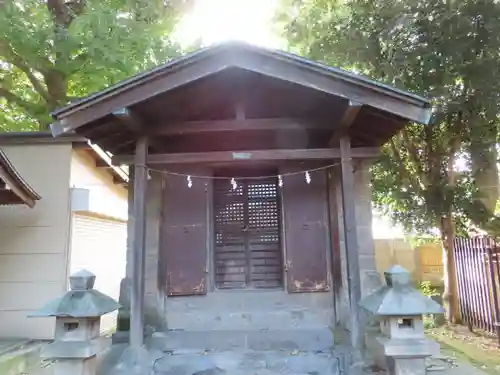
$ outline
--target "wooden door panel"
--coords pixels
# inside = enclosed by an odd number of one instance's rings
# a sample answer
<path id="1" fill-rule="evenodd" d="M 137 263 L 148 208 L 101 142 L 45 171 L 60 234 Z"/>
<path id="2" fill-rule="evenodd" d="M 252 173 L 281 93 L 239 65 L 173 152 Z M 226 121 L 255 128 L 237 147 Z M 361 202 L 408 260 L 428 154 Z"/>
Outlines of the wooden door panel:
<path id="1" fill-rule="evenodd" d="M 277 186 L 276 180 L 257 180 L 239 181 L 236 190 L 226 180 L 216 181 L 214 202 L 215 216 L 215 262 L 216 266 L 215 279 L 217 288 L 229 289 L 253 287 L 258 288 L 274 288 L 282 286 L 282 271 L 279 205 Z"/>
<path id="2" fill-rule="evenodd" d="M 217 180 L 214 185 L 214 205 L 215 227 L 215 283 L 217 288 L 224 289 L 228 289 L 243 288 L 247 286 L 247 281 L 248 266 L 245 243 L 245 238 L 243 230 L 245 226 L 245 206 L 244 187 L 240 183 L 235 190 L 228 180 Z"/>
<path id="3" fill-rule="evenodd" d="M 189 188 L 184 177 L 169 175 L 166 179 L 164 190 L 163 231 L 163 252 L 165 257 L 167 280 L 167 294 L 173 296 L 206 294 L 207 288 L 206 276 L 207 266 L 207 196 L 205 184 L 201 183 L 195 183 Z"/>
<path id="4" fill-rule="evenodd" d="M 326 215 L 327 193 L 326 175 L 324 171 L 311 172 L 311 180 L 308 185 L 303 175 L 295 175 L 284 177 L 284 213 L 285 217 L 287 276 L 288 288 L 289 292 L 315 292 L 329 290 L 327 263 L 327 232 L 328 228 Z"/>
<path id="5" fill-rule="evenodd" d="M 282 262 L 280 222 L 278 185 L 276 179 L 266 179 L 268 180 L 248 181 L 246 192 L 248 196 L 247 223 L 247 242 L 249 254 L 250 271 L 250 282 L 253 288 L 276 288 L 282 286 L 283 272 Z M 261 260 L 267 261 L 271 263 L 257 266 L 252 263 Z"/>

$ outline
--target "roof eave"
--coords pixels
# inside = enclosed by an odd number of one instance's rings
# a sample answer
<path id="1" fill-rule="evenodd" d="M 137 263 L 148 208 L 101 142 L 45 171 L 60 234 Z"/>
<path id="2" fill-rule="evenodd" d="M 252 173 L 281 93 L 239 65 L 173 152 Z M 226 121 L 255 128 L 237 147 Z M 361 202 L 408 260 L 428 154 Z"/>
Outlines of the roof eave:
<path id="1" fill-rule="evenodd" d="M 0 177 L 13 192 L 27 205 L 31 208 L 35 206 L 36 201 L 42 199 L 35 191 L 22 177 L 17 171 L 4 152 L 0 148 Z"/>
<path id="2" fill-rule="evenodd" d="M 111 174 L 123 183 L 127 184 L 129 180 L 128 173 L 122 168 L 111 165 L 110 157 L 99 146 L 89 143 L 88 139 L 81 135 L 73 133 L 54 133 L 54 126 L 57 127 L 57 123 L 51 124 L 51 132 L 16 132 L 2 133 L 0 136 L 0 146 L 5 145 L 43 144 L 64 143 L 71 143 L 74 149 L 84 147 L 89 149 L 95 154 L 97 158 L 101 159 L 109 165 Z"/>
<path id="3" fill-rule="evenodd" d="M 380 83 L 350 72 L 305 59 L 296 55 L 280 51 L 261 48 L 243 44 L 236 44 L 238 48 L 295 65 L 320 75 L 325 75 L 373 91 L 389 96 L 397 100 L 422 108 L 421 113 L 410 120 L 428 124 L 431 116 L 431 105 L 430 101 L 417 95 Z M 129 88 L 141 85 L 158 76 L 172 73 L 180 67 L 196 63 L 226 49 L 235 48 L 234 43 L 229 43 L 206 48 L 172 61 L 147 72 L 142 73 L 130 78 L 99 92 L 52 112 L 52 115 L 57 121 L 50 126 L 54 137 L 66 133 L 61 120 L 71 113 L 81 108 L 87 107 L 107 98 L 114 96 Z"/>

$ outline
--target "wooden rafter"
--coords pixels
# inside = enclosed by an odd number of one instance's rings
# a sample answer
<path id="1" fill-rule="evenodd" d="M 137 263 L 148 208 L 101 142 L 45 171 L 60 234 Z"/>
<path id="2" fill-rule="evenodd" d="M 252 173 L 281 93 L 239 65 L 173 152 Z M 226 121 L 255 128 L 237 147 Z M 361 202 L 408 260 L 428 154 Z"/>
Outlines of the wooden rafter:
<path id="1" fill-rule="evenodd" d="M 349 129 L 354 122 L 356 118 L 362 107 L 362 103 L 350 100 L 348 105 L 341 119 L 335 128 L 335 130 L 329 142 L 329 146 L 331 147 L 335 146 L 343 135 L 347 134 Z"/>
<path id="2" fill-rule="evenodd" d="M 145 134 L 147 128 L 145 123 L 141 117 L 134 111 L 126 107 L 112 113 L 115 119 L 126 127 L 130 133 L 132 131 L 132 136 L 128 135 L 127 132 L 119 137 L 109 139 L 108 142 L 100 142 L 103 148 L 115 148 L 117 151 L 134 143 L 138 136 Z M 157 142 L 154 138 L 148 138 L 149 146 L 155 149 L 159 149 L 162 145 Z"/>
<path id="3" fill-rule="evenodd" d="M 112 113 L 115 118 L 122 124 L 124 125 L 130 130 L 135 133 L 141 133 L 143 130 L 143 122 L 133 111 L 128 108 L 122 108 L 117 110 Z"/>
<path id="4" fill-rule="evenodd" d="M 156 135 L 169 136 L 191 134 L 209 132 L 219 132 L 249 130 L 314 130 L 330 130 L 332 127 L 325 124 L 299 119 L 253 119 L 231 120 L 195 121 L 156 126 L 148 132 L 148 136 L 158 136 Z"/>
<path id="5" fill-rule="evenodd" d="M 97 159 L 95 162 L 96 167 L 98 168 L 111 169 L 113 166 L 109 164 L 109 163 L 104 160 L 101 159 Z"/>
<path id="6" fill-rule="evenodd" d="M 126 133 L 119 133 L 117 134 L 112 134 L 112 136 L 109 136 L 102 139 L 99 139 L 99 144 L 102 148 L 107 150 L 110 149 L 115 149 L 123 145 L 132 143 L 135 139 L 136 138 L 134 134 Z"/>
<path id="7" fill-rule="evenodd" d="M 336 159 L 340 158 L 341 154 L 339 149 L 332 148 L 330 149 L 285 149 L 265 150 L 243 151 L 220 151 L 210 152 L 188 153 L 149 154 L 147 158 L 147 164 L 183 164 L 206 163 L 215 163 L 241 161 L 263 161 L 286 160 L 321 160 Z M 380 153 L 379 148 L 352 148 L 352 158 L 376 158 Z M 133 164 L 133 155 L 115 155 L 112 160 L 114 165 Z"/>
<path id="8" fill-rule="evenodd" d="M 359 98 L 363 103 L 412 121 L 428 123 L 431 113 L 430 104 L 427 100 L 403 91 L 395 89 L 353 74 L 309 61 L 293 55 L 277 51 L 271 51 L 250 46 L 229 45 L 209 48 L 173 61 L 163 66 L 132 78 L 89 97 L 76 102 L 53 113 L 57 121 L 52 127 L 54 135 L 70 132 L 110 114 L 125 107 L 129 107 L 154 97 L 219 73 L 228 69 L 240 69 L 326 93 L 336 97 Z"/>
<path id="9" fill-rule="evenodd" d="M 120 166 L 116 166 L 112 165 L 112 161 L 110 156 L 100 147 L 97 145 L 91 144 L 89 143 L 92 150 L 100 159 L 99 159 L 103 166 L 103 168 L 106 163 L 115 175 L 114 180 L 124 184 L 128 183 L 129 180 L 128 173 L 123 170 Z M 96 167 L 98 166 L 96 161 Z"/>

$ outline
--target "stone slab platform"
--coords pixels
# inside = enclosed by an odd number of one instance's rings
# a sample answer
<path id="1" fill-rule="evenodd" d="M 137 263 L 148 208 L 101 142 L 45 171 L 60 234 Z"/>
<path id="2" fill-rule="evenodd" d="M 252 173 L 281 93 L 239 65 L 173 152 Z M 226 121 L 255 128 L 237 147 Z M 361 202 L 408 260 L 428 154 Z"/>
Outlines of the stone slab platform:
<path id="1" fill-rule="evenodd" d="M 333 350 L 335 345 L 333 332 L 328 328 L 321 329 L 272 330 L 263 330 L 259 331 L 253 330 L 209 331 L 172 331 L 159 333 L 155 333 L 147 345 L 166 352 L 176 353 L 180 351 L 215 351 L 240 350 L 263 351 L 276 350 L 280 351 L 285 350 L 292 351 L 294 350 L 324 352 Z"/>
<path id="2" fill-rule="evenodd" d="M 206 355 L 192 354 L 164 356 L 155 363 L 153 374 L 158 375 L 190 375 L 194 374 L 213 375 L 231 374 L 252 375 L 256 374 L 261 375 L 294 375 L 303 374 L 340 375 L 340 364 L 334 354 L 326 353 L 275 351 L 261 351 L 257 352 L 247 351 L 230 351 L 226 352 L 207 353 Z"/>
<path id="3" fill-rule="evenodd" d="M 289 350 L 263 350 L 259 351 L 245 350 L 233 350 L 217 352 L 186 350 L 177 354 L 167 353 L 151 348 L 146 352 L 148 369 L 142 372 L 126 371 L 116 371 L 116 365 L 121 359 L 127 345 L 115 345 L 103 355 L 96 375 L 130 375 L 134 374 L 163 375 L 373 375 L 389 375 L 378 369 L 362 368 L 360 372 L 350 373 L 339 371 L 339 369 L 344 369 L 349 359 L 349 349 L 344 347 L 336 346 L 332 352 L 324 352 Z M 428 375 L 486 375 L 486 373 L 467 364 L 456 362 L 452 363 L 435 358 L 431 362 L 435 365 L 433 369 L 428 369 Z M 43 375 L 38 373 L 33 374 L 28 375 Z"/>
<path id="4" fill-rule="evenodd" d="M 97 375 L 121 375 L 142 374 L 165 375 L 294 375 L 341 375 L 344 357 L 340 357 L 340 352 L 323 352 L 275 350 L 261 351 L 239 350 L 203 352 L 188 351 L 176 354 L 161 352 L 151 349 L 147 351 L 147 358 L 142 357 L 140 361 L 140 367 L 131 370 L 131 366 L 121 366 L 121 370 L 117 371 L 118 365 L 121 361 L 127 360 L 123 354 L 126 349 L 126 345 L 115 345 L 107 354 L 98 369 Z"/>

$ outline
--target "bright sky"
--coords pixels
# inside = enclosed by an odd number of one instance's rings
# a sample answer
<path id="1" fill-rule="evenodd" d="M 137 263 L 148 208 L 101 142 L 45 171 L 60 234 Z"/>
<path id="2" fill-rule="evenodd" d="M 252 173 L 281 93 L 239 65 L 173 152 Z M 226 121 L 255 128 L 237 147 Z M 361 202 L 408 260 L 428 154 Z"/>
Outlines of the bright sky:
<path id="1" fill-rule="evenodd" d="M 195 5 L 191 13 L 186 16 L 179 25 L 176 37 L 182 44 L 187 45 L 199 39 L 205 45 L 234 40 L 242 41 L 262 46 L 279 48 L 282 44 L 281 38 L 272 32 L 273 24 L 272 19 L 277 8 L 279 0 L 196 0 Z"/>

